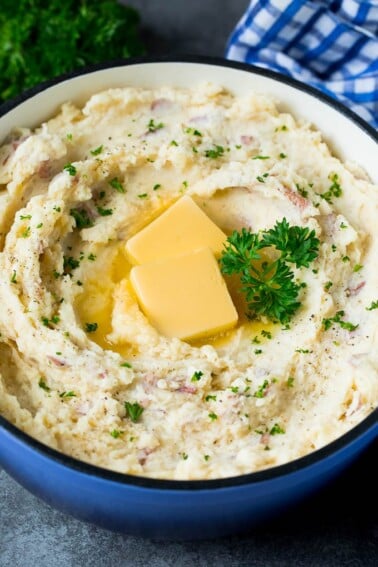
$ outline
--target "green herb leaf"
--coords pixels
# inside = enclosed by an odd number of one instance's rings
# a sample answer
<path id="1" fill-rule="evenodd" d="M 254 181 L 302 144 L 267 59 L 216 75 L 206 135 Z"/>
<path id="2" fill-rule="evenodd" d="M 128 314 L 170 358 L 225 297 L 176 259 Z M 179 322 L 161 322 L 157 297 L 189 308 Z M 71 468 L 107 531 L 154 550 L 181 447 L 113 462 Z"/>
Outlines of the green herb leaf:
<path id="1" fill-rule="evenodd" d="M 366 310 L 370 311 L 376 309 L 378 309 L 378 300 L 374 301 L 373 300 L 369 307 L 366 307 Z"/>
<path id="2" fill-rule="evenodd" d="M 199 381 L 203 375 L 204 375 L 202 371 L 195 371 L 191 378 L 191 381 L 194 382 Z"/>
<path id="3" fill-rule="evenodd" d="M 271 429 L 270 431 L 270 435 L 283 434 L 285 434 L 285 429 L 281 427 L 278 423 L 275 423 Z"/>
<path id="4" fill-rule="evenodd" d="M 44 379 L 41 376 L 38 383 L 39 387 L 48 392 L 52 391 L 51 390 L 50 387 L 48 387 Z"/>
<path id="5" fill-rule="evenodd" d="M 209 158 L 214 159 L 218 158 L 224 155 L 224 147 L 223 147 L 219 145 L 215 145 L 214 148 L 206 150 L 205 153 L 205 157 Z"/>
<path id="6" fill-rule="evenodd" d="M 322 194 L 318 195 L 323 199 L 327 201 L 327 202 L 331 204 L 333 203 L 333 199 L 334 197 L 339 198 L 342 194 L 342 189 L 338 180 L 338 175 L 335 173 L 329 175 L 329 179 L 333 182 L 330 186 L 327 191 Z"/>
<path id="7" fill-rule="evenodd" d="M 269 382 L 266 378 L 264 381 L 258 388 L 253 395 L 253 396 L 257 398 L 261 398 L 265 397 L 266 393 L 266 391 L 269 385 Z"/>
<path id="8" fill-rule="evenodd" d="M 127 401 L 123 403 L 126 411 L 126 415 L 130 418 L 132 422 L 136 423 L 141 416 L 144 410 L 144 408 L 137 402 L 132 403 Z"/>
<path id="9" fill-rule="evenodd" d="M 95 149 L 90 151 L 91 155 L 96 156 L 100 154 L 101 152 L 102 154 L 103 149 L 103 145 L 101 145 Z"/>
<path id="10" fill-rule="evenodd" d="M 76 223 L 76 227 L 79 229 L 92 227 L 93 223 L 85 209 L 80 210 L 76 208 L 74 208 L 70 210 L 70 215 L 74 218 Z"/>
<path id="11" fill-rule="evenodd" d="M 342 328 L 349 331 L 353 331 L 358 328 L 359 324 L 354 324 L 341 320 L 345 313 L 341 310 L 337 312 L 336 312 L 335 316 L 330 318 L 323 318 L 322 323 L 324 330 L 328 330 L 334 325 L 332 324 L 337 324 Z"/>
<path id="12" fill-rule="evenodd" d="M 120 437 L 121 436 L 123 432 L 119 430 L 113 429 L 110 433 L 111 436 L 116 439 Z"/>
<path id="13" fill-rule="evenodd" d="M 65 398 L 76 397 L 76 395 L 74 391 L 64 391 L 59 394 L 60 399 L 61 398 Z"/>
<path id="14" fill-rule="evenodd" d="M 91 323 L 87 323 L 89 322 L 85 323 L 85 329 L 87 333 L 91 333 L 96 331 L 98 328 L 98 323 L 95 322 Z"/>
<path id="15" fill-rule="evenodd" d="M 319 250 L 319 242 L 314 230 L 297 226 L 290 226 L 284 217 L 283 221 L 278 221 L 273 229 L 264 232 L 261 246 L 273 246 L 278 250 L 282 252 L 281 258 L 288 262 L 295 264 L 297 268 L 302 267 L 309 267 L 310 262 L 317 258 Z"/>
<path id="16" fill-rule="evenodd" d="M 275 322 L 288 323 L 300 304 L 297 299 L 301 286 L 294 281 L 294 274 L 285 262 L 295 263 L 296 267 L 307 266 L 318 254 L 319 242 L 315 235 L 314 231 L 296 226 L 290 227 L 285 218 L 281 222 L 277 222 L 273 229 L 257 234 L 243 228 L 241 232 L 235 231 L 228 237 L 224 250 L 220 259 L 221 270 L 225 275 L 239 274 L 242 285 L 241 290 L 246 296 L 250 316 L 254 315 L 265 315 Z M 281 252 L 281 257 L 272 262 L 255 262 L 261 259 L 261 249 L 271 247 Z"/>
<path id="17" fill-rule="evenodd" d="M 114 60 L 142 54 L 143 50 L 142 44 L 138 36 L 138 14 L 133 8 L 124 6 L 113 0 L 98 0 L 94 2 L 68 0 L 64 2 L 57 0 L 19 0 L 15 3 L 5 0 L 1 2 L 0 23 L 0 101 L 10 98 L 39 83 L 80 67 L 106 60 Z M 72 134 L 67 134 L 67 140 L 72 140 Z"/>
<path id="18" fill-rule="evenodd" d="M 124 193 L 126 192 L 124 187 L 118 179 L 117 177 L 116 177 L 109 181 L 109 185 L 113 188 L 118 192 L 120 193 Z"/>
<path id="19" fill-rule="evenodd" d="M 77 172 L 76 167 L 69 163 L 64 166 L 63 169 L 68 172 L 70 176 L 75 176 Z"/>
<path id="20" fill-rule="evenodd" d="M 164 124 L 161 122 L 157 124 L 155 123 L 153 119 L 150 119 L 150 120 L 147 126 L 149 132 L 154 132 L 164 127 Z"/>
<path id="21" fill-rule="evenodd" d="M 112 209 L 108 209 L 97 206 L 97 210 L 100 216 L 109 216 L 113 214 L 113 210 Z"/>

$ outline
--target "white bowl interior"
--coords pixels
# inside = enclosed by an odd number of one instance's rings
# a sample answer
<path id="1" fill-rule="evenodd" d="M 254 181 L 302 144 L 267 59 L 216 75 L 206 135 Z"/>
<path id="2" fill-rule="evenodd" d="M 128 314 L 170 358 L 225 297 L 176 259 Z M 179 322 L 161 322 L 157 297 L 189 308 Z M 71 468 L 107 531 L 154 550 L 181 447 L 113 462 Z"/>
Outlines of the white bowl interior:
<path id="1" fill-rule="evenodd" d="M 37 94 L 19 105 L 0 119 L 0 141 L 15 127 L 35 127 L 56 113 L 63 102 L 70 100 L 81 106 L 93 93 L 109 88 L 128 86 L 151 87 L 166 85 L 181 87 L 192 87 L 201 82 L 208 81 L 220 84 L 236 94 L 240 95 L 253 91 L 273 96 L 279 103 L 280 110 L 292 113 L 295 117 L 311 122 L 323 133 L 323 138 L 330 146 L 334 154 L 344 161 L 353 161 L 363 167 L 373 181 L 378 182 L 377 159 L 377 150 L 375 141 L 355 123 L 329 105 L 314 96 L 279 81 L 247 71 L 203 63 L 179 62 L 152 62 L 114 67 L 85 74 L 59 83 Z"/>

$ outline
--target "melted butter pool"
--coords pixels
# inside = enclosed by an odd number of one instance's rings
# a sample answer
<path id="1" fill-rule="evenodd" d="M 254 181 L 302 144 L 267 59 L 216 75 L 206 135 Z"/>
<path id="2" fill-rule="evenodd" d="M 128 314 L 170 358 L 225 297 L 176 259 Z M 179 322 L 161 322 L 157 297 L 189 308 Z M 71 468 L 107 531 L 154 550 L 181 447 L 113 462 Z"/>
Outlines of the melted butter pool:
<path id="1" fill-rule="evenodd" d="M 98 326 L 96 331 L 88 334 L 89 338 L 98 344 L 101 348 L 115 351 L 125 358 L 134 353 L 134 347 L 127 343 L 113 343 L 106 338 L 112 331 L 112 316 L 114 308 L 114 302 L 113 295 L 117 285 L 121 280 L 128 279 L 132 266 L 126 257 L 125 246 L 123 242 L 107 246 L 97 257 L 96 261 L 88 267 L 87 274 L 83 281 L 82 292 L 76 297 L 75 310 L 80 324 L 84 329 L 87 323 L 97 322 Z M 235 278 L 227 278 L 227 284 L 234 303 L 239 315 L 239 321 L 234 329 L 206 338 L 190 341 L 191 346 L 200 347 L 208 344 L 217 349 L 223 349 L 236 338 L 237 334 L 250 341 L 257 337 L 256 347 L 267 340 L 261 333 L 269 333 L 273 335 L 277 326 L 272 324 L 257 320 L 250 320 L 245 316 L 246 306 L 243 296 L 240 292 L 240 282 Z"/>

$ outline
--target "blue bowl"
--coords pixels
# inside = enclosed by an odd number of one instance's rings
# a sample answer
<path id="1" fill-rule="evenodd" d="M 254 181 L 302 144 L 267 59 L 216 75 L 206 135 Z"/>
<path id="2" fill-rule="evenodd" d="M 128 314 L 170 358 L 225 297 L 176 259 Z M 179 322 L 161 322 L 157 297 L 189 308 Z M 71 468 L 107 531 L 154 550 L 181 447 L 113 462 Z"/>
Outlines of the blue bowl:
<path id="1" fill-rule="evenodd" d="M 24 487 L 53 506 L 78 518 L 108 529 L 138 536 L 163 539 L 192 539 L 213 538 L 250 530 L 252 526 L 276 515 L 312 493 L 334 478 L 363 452 L 378 435 L 377 410 L 351 431 L 325 447 L 307 456 L 284 465 L 246 475 L 224 479 L 200 481 L 175 481 L 157 480 L 116 473 L 76 460 L 49 448 L 20 431 L 0 417 L 0 461 L 5 470 Z"/>
<path id="2" fill-rule="evenodd" d="M 44 445 L 21 431 L 0 416 L 0 463 L 6 471 L 23 486 L 51 505 L 78 518 L 115 531 L 146 537 L 176 539 L 212 538 L 249 530 L 253 525 L 273 516 L 307 496 L 335 477 L 364 451 L 378 436 L 378 409 L 357 426 L 330 444 L 304 457 L 283 465 L 245 475 L 217 480 L 191 481 L 157 480 L 116 473 L 74 459 Z M 302 102 L 302 112 L 310 114 L 316 109 L 323 112 L 315 122 L 324 130 L 331 119 L 343 128 L 342 137 L 347 132 L 354 131 L 354 158 L 371 171 L 375 160 L 373 149 L 377 136 L 373 129 L 337 102 L 305 85 L 272 72 L 225 61 L 198 57 L 190 58 L 128 61 L 87 69 L 42 85 L 7 103 L 0 110 L 0 123 L 4 136 L 12 125 L 36 125 L 46 118 L 67 98 L 84 101 L 91 93 L 104 88 L 125 84 L 148 85 L 174 77 L 170 82 L 182 86 L 190 79 L 191 85 L 196 76 L 228 84 L 236 80 L 247 83 L 246 89 L 256 83 L 259 87 L 279 94 L 280 98 Z M 335 141 L 339 153 L 343 154 L 343 144 L 340 139 Z"/>

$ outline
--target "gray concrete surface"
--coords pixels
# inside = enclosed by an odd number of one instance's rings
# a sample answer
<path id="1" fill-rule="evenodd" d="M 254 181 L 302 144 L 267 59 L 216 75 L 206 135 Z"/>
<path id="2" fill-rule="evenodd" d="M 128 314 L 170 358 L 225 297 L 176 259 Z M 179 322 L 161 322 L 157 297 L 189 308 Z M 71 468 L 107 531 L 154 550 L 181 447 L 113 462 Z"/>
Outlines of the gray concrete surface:
<path id="1" fill-rule="evenodd" d="M 378 529 L 376 505 L 376 461 L 377 446 L 370 449 L 358 463 L 345 473 L 330 487 L 272 523 L 261 526 L 246 536 L 237 536 L 216 541 L 192 542 L 161 542 L 114 534 L 83 523 L 54 510 L 17 485 L 4 471 L 0 471 L 0 567 L 114 567 L 118 566 L 189 567 L 195 566 L 260 567 L 374 567 L 378 564 Z M 150 54 L 181 53 L 223 55 L 225 42 L 235 23 L 248 3 L 248 0 L 124 0 L 141 11 L 144 37 Z"/>

